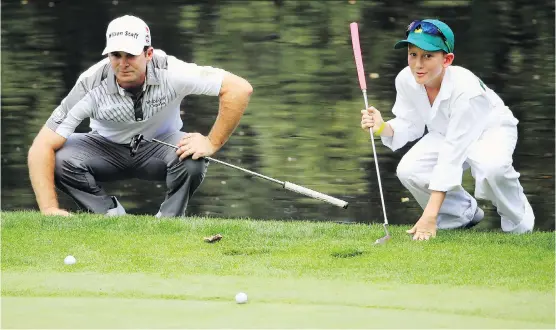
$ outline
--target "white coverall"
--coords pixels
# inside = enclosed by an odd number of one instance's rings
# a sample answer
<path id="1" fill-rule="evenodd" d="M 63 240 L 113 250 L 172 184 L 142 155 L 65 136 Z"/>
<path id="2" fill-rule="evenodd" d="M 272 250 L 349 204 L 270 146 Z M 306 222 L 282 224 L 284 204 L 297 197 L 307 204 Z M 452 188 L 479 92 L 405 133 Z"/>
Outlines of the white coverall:
<path id="1" fill-rule="evenodd" d="M 461 186 L 463 171 L 470 167 L 472 175 L 475 179 L 475 197 L 492 201 L 501 217 L 501 227 L 504 232 L 520 233 L 531 232 L 534 226 L 534 214 L 519 181 L 519 174 L 512 166 L 512 157 L 517 141 L 517 120 L 499 96 L 485 85 L 469 70 L 456 66 L 449 66 L 446 70 L 439 93 L 431 107 L 424 86 L 416 83 L 409 66 L 402 70 L 395 79 L 397 95 L 392 111 L 396 118 L 387 121 L 395 131 L 392 137 L 382 137 L 383 144 L 393 150 L 397 150 L 409 142 L 422 137 L 402 158 L 397 168 L 397 175 L 402 183 L 411 193 L 423 209 L 426 207 L 432 190 L 447 192 L 437 220 L 438 229 L 448 229 L 459 228 L 469 223 L 473 217 L 477 208 L 477 201 Z M 424 136 L 425 125 L 429 132 Z"/>

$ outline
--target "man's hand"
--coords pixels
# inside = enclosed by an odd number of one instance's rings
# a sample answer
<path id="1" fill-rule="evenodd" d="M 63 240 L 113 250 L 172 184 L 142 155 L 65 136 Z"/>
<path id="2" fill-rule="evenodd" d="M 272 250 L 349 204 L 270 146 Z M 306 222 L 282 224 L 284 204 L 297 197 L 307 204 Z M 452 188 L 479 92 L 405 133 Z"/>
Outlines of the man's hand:
<path id="1" fill-rule="evenodd" d="M 218 150 L 211 142 L 209 138 L 199 133 L 186 133 L 182 139 L 177 144 L 179 148 L 175 151 L 181 161 L 190 156 L 195 160 L 203 157 L 207 157 L 212 155 Z"/>
<path id="2" fill-rule="evenodd" d="M 436 236 L 437 224 L 437 216 L 425 214 L 427 213 L 423 213 L 421 217 L 414 226 L 414 227 L 407 231 L 408 234 L 413 235 L 413 240 L 428 240 Z"/>
<path id="3" fill-rule="evenodd" d="M 69 217 L 73 215 L 67 211 L 66 210 L 55 207 L 51 207 L 41 211 L 43 215 L 52 216 L 64 216 Z"/>

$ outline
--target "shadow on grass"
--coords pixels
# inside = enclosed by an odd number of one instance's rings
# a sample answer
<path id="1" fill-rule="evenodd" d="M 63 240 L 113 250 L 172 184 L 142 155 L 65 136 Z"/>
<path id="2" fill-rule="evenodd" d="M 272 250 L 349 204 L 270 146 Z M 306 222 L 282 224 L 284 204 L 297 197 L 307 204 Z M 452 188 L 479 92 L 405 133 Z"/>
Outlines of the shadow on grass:
<path id="1" fill-rule="evenodd" d="M 363 251 L 362 251 L 358 249 L 345 249 L 347 250 L 336 251 L 332 252 L 331 255 L 332 256 L 336 258 L 350 258 L 359 256 L 363 254 Z"/>

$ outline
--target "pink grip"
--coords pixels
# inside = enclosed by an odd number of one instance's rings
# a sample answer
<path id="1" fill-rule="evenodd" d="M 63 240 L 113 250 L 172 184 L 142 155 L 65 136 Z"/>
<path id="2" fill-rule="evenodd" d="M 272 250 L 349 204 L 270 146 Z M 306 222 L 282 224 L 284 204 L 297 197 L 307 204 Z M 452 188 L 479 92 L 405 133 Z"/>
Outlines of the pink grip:
<path id="1" fill-rule="evenodd" d="M 356 22 L 350 24 L 352 43 L 354 56 L 357 69 L 358 77 L 361 89 L 366 90 L 367 88 L 362 59 L 359 39 L 358 26 Z"/>

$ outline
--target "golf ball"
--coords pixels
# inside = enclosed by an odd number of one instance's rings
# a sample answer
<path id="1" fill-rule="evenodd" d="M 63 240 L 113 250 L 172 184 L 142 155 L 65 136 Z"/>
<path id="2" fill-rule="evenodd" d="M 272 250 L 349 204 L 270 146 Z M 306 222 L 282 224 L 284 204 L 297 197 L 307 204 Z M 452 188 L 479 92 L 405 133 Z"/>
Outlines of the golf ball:
<path id="1" fill-rule="evenodd" d="M 246 294 L 242 292 L 236 294 L 235 299 L 238 304 L 242 304 L 247 302 L 247 294 Z"/>
<path id="2" fill-rule="evenodd" d="M 72 265 L 76 263 L 76 258 L 70 255 L 69 254 L 66 258 L 65 256 L 64 263 L 67 265 Z"/>

